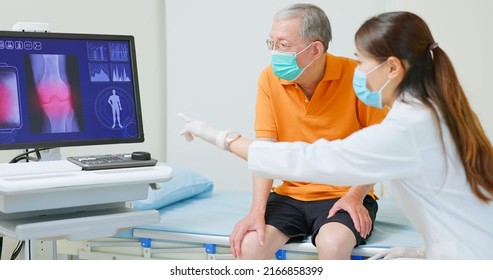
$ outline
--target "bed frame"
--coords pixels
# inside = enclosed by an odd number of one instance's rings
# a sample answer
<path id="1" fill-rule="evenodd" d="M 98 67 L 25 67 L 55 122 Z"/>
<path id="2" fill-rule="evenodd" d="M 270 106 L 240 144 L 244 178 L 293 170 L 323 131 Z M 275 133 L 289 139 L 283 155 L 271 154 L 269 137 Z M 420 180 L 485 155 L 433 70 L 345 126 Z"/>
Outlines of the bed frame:
<path id="1" fill-rule="evenodd" d="M 208 198 L 191 198 L 160 209 L 161 223 L 129 229 L 118 233 L 115 237 L 109 238 L 85 241 L 82 248 L 77 253 L 77 257 L 81 259 L 192 259 L 196 260 L 207 259 L 233 259 L 229 245 L 229 235 L 233 228 L 234 224 L 246 215 L 251 204 L 251 194 L 238 192 L 215 192 Z M 390 198 L 380 198 L 379 203 L 379 209 L 373 231 L 366 245 L 355 247 L 352 253 L 352 259 L 364 259 L 393 246 L 402 246 L 417 247 L 422 245 L 422 239 L 407 219 Z M 308 239 L 299 243 L 288 243 L 276 253 L 273 259 L 317 259 L 317 250 Z"/>

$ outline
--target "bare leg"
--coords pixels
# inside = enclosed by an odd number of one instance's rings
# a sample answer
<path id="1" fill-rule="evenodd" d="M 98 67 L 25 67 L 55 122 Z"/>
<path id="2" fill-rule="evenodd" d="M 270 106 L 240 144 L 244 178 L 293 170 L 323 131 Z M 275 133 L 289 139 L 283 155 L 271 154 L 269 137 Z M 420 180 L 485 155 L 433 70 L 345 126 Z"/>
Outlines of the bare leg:
<path id="1" fill-rule="evenodd" d="M 258 243 L 257 234 L 255 231 L 248 232 L 245 236 L 242 243 L 240 256 L 239 254 L 238 259 L 251 259 L 249 260 L 258 259 L 272 259 L 277 251 L 290 239 L 275 227 L 269 225 L 265 225 L 265 239 L 263 247 Z"/>
<path id="2" fill-rule="evenodd" d="M 319 259 L 336 260 L 349 260 L 351 255 L 352 250 L 356 244 L 356 239 L 353 233 L 349 228 L 342 224 L 335 222 L 331 222 L 333 223 L 328 223 L 321 227 L 319 233 L 316 238 L 317 249 L 318 251 Z"/>

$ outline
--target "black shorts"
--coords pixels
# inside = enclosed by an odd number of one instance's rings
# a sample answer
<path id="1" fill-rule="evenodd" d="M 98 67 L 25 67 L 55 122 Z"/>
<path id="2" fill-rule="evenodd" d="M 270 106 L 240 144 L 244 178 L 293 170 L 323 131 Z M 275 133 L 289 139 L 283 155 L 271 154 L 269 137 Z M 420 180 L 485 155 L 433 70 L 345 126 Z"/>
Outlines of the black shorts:
<path id="1" fill-rule="evenodd" d="M 328 219 L 327 218 L 329 211 L 340 198 L 316 201 L 301 201 L 272 192 L 269 197 L 267 204 L 265 218 L 266 224 L 273 226 L 282 232 L 290 238 L 288 242 L 299 242 L 311 235 L 312 244 L 316 246 L 315 241 L 316 236 L 323 225 L 330 222 L 338 222 L 347 226 L 353 233 L 356 239 L 356 246 L 366 244 L 366 238 L 361 237 L 358 231 L 355 229 L 353 221 L 348 212 L 344 210 L 338 211 L 335 215 Z M 363 202 L 364 207 L 368 210 L 372 223 L 372 231 L 378 209 L 378 204 L 371 196 L 367 195 Z M 371 235 L 371 230 L 370 233 L 367 238 Z"/>

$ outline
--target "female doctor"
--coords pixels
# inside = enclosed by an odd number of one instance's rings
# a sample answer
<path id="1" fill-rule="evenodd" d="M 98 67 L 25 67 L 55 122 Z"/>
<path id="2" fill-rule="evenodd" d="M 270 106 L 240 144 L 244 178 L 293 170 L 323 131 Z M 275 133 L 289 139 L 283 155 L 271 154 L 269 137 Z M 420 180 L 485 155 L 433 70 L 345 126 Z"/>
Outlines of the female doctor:
<path id="1" fill-rule="evenodd" d="M 181 114 L 186 123 L 182 134 L 190 141 L 196 136 L 233 153 L 248 161 L 249 167 L 256 176 L 338 185 L 360 185 L 382 182 L 424 239 L 424 251 L 408 248 L 393 249 L 380 256 L 423 257 L 431 259 L 493 259 L 493 148 L 485 134 L 477 117 L 470 107 L 449 58 L 434 40 L 425 22 L 417 15 L 407 12 L 391 12 L 376 16 L 368 20 L 360 27 L 355 36 L 357 67 L 354 74 L 353 86 L 356 94 L 366 104 L 377 107 L 388 105 L 391 109 L 383 122 L 359 131 L 344 139 L 332 141 L 321 139 L 311 144 L 299 142 L 289 143 L 275 143 L 249 140 L 232 131 L 218 129 L 204 122 L 195 120 Z"/>

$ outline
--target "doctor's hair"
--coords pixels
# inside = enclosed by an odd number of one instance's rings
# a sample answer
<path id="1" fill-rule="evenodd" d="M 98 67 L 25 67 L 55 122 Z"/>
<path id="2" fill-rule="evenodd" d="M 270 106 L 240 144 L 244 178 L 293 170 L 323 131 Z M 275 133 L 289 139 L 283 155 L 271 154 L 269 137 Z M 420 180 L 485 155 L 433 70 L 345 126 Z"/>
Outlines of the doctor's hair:
<path id="1" fill-rule="evenodd" d="M 407 61 L 407 65 L 403 63 L 406 72 L 404 77 L 397 89 L 397 98 L 405 102 L 405 94 L 409 94 L 421 101 L 432 113 L 438 126 L 443 146 L 443 138 L 438 115 L 442 116 L 451 134 L 455 147 L 465 169 L 467 180 L 475 197 L 486 203 L 493 201 L 493 148 L 485 133 L 477 116 L 472 109 L 457 76 L 451 61 L 445 52 L 436 43 L 426 23 L 418 16 L 409 12 L 390 12 L 378 15 L 367 20 L 358 30 L 355 36 L 355 43 L 358 50 L 364 55 L 383 62 L 390 57 L 395 57 L 401 61 Z"/>
<path id="2" fill-rule="evenodd" d="M 301 26 L 299 32 L 300 36 L 308 42 L 320 41 L 324 46 L 324 51 L 328 51 L 329 44 L 332 38 L 331 24 L 325 12 L 320 8 L 312 4 L 300 4 L 295 4 L 282 9 L 276 13 L 274 20 L 290 19 L 295 18 L 301 18 Z"/>

